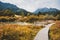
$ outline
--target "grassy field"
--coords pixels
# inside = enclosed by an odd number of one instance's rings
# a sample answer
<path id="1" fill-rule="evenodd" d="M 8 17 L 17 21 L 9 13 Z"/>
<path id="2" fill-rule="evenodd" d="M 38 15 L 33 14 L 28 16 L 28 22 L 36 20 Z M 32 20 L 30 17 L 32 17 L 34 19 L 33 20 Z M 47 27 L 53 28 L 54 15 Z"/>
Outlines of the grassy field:
<path id="1" fill-rule="evenodd" d="M 50 40 L 60 40 L 60 21 L 57 21 L 56 24 L 52 25 L 52 27 L 50 29 L 49 34 Z"/>
<path id="2" fill-rule="evenodd" d="M 42 26 L 35 26 L 29 25 L 31 26 L 27 25 L 22 26 L 24 25 L 11 24 L 4 23 L 0 23 L 0 40 L 33 40 L 38 31 L 42 29 L 44 27 Z"/>

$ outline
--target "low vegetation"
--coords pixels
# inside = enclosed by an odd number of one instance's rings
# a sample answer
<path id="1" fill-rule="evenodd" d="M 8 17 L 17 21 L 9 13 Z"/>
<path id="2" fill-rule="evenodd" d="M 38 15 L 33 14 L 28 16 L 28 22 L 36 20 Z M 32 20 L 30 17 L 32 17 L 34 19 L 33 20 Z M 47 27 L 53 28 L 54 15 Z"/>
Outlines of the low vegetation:
<path id="1" fill-rule="evenodd" d="M 23 25 L 25 26 L 16 24 L 11 24 L 7 23 L 9 24 L 5 23 L 0 23 L 0 40 L 33 40 L 38 31 L 42 29 L 44 27 L 42 26 L 35 26 L 29 25 L 31 26 L 27 25 Z"/>
<path id="2" fill-rule="evenodd" d="M 50 40 L 60 40 L 60 21 L 57 21 L 59 22 L 55 22 L 57 23 L 53 25 L 52 26 L 49 31 L 49 36 Z"/>
<path id="3" fill-rule="evenodd" d="M 13 10 L 8 9 L 4 9 L 6 10 L 0 10 L 0 22 L 11 22 L 12 20 L 12 22 L 16 21 L 25 22 L 33 22 L 45 20 L 60 20 L 60 11 L 55 14 L 53 13 L 48 13 L 50 12 L 46 13 L 42 13 L 40 12 L 36 14 L 35 13 L 27 12 L 25 13 L 22 11 L 18 13 L 17 11 L 17 13 L 12 11 Z"/>

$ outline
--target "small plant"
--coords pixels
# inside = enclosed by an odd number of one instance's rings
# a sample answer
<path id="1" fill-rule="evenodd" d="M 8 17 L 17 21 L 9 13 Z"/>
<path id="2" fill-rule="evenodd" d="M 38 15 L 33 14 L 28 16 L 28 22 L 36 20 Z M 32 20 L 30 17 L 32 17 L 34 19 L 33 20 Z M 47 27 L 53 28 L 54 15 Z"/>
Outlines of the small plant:
<path id="1" fill-rule="evenodd" d="M 10 23 L 6 24 L 2 23 L 1 25 L 0 23 L 0 28 L 2 26 L 2 30 L 0 33 L 1 34 L 0 37 L 1 40 L 33 40 L 35 36 L 40 29 L 42 29 L 42 26 L 35 26 L 29 25 L 31 26 L 27 25 L 26 26 L 24 25 L 25 26 L 21 25 L 13 24 L 8 24 Z M 0 29 L 0 30 L 1 30 L 1 29 Z"/>
<path id="2" fill-rule="evenodd" d="M 49 31 L 49 36 L 50 40 L 60 40 L 60 22 L 56 22 L 56 24 L 52 25 L 52 26 Z"/>

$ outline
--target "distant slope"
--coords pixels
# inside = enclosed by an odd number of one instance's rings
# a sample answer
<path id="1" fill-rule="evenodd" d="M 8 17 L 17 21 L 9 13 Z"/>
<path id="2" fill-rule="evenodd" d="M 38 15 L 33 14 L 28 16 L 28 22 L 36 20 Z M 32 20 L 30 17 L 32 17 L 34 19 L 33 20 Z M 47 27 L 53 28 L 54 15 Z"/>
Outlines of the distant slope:
<path id="1" fill-rule="evenodd" d="M 8 9 L 19 15 L 22 13 L 24 13 L 24 15 L 27 15 L 27 13 L 31 13 L 23 9 L 19 8 L 15 5 L 13 4 L 0 2 L 0 11 Z"/>
<path id="2" fill-rule="evenodd" d="M 11 10 L 16 11 L 20 9 L 15 5 L 7 3 L 0 2 L 0 10 L 10 9 Z"/>
<path id="3" fill-rule="evenodd" d="M 33 13 L 38 14 L 40 13 L 47 14 L 45 13 L 50 14 L 55 14 L 56 15 L 60 10 L 59 10 L 55 8 L 40 8 L 42 9 L 38 9 Z"/>
<path id="4" fill-rule="evenodd" d="M 58 9 L 54 8 L 40 8 L 42 9 L 38 9 L 34 12 L 36 13 L 41 12 L 53 12 L 60 11 Z"/>

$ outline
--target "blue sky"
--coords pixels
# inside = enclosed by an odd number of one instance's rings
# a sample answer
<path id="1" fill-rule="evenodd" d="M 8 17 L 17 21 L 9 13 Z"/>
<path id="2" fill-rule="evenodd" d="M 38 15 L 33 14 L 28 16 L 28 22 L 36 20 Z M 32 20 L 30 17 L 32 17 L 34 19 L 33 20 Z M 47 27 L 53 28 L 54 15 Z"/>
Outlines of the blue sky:
<path id="1" fill-rule="evenodd" d="M 60 9 L 60 0 L 0 0 L 1 1 L 7 3 L 15 4 L 16 5 L 20 8 L 22 8 L 31 12 L 32 12 L 39 8 L 45 8 L 43 7 L 51 8 L 55 8 Z"/>

